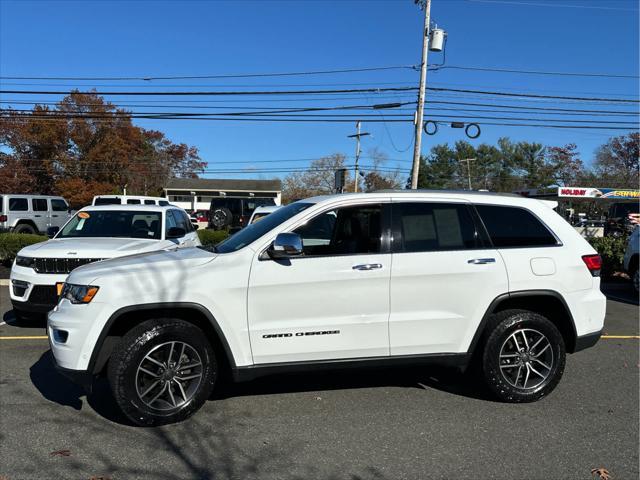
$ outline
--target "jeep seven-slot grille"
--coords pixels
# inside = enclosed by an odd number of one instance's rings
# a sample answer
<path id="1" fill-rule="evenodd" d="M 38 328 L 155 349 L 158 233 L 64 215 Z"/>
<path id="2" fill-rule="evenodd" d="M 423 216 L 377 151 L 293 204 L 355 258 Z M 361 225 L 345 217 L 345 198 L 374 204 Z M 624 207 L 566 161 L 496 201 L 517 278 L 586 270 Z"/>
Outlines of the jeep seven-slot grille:
<path id="1" fill-rule="evenodd" d="M 54 274 L 66 274 L 79 267 L 86 264 L 101 260 L 102 259 L 78 258 L 35 258 L 35 270 L 37 273 Z"/>
<path id="2" fill-rule="evenodd" d="M 57 291 L 55 286 L 41 285 L 35 285 L 32 289 L 28 301 L 33 304 L 44 305 L 49 305 L 52 307 L 56 305 L 58 301 Z"/>

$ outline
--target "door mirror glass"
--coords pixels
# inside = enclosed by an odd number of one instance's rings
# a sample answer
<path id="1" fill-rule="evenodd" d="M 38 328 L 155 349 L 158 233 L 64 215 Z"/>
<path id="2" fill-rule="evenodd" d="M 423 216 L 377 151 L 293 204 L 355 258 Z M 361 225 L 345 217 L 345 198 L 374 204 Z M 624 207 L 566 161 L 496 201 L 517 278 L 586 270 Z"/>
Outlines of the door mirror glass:
<path id="1" fill-rule="evenodd" d="M 167 232 L 166 238 L 169 239 L 175 239 L 180 238 L 186 235 L 186 231 L 182 228 L 178 227 L 170 227 Z"/>
<path id="2" fill-rule="evenodd" d="M 303 246 L 301 236 L 295 233 L 279 233 L 277 236 L 272 245 L 268 251 L 269 256 L 274 259 L 287 258 L 302 255 L 303 251 Z"/>
<path id="3" fill-rule="evenodd" d="M 60 229 L 61 228 L 57 226 L 47 227 L 47 234 L 48 238 L 52 238 L 57 234 Z"/>

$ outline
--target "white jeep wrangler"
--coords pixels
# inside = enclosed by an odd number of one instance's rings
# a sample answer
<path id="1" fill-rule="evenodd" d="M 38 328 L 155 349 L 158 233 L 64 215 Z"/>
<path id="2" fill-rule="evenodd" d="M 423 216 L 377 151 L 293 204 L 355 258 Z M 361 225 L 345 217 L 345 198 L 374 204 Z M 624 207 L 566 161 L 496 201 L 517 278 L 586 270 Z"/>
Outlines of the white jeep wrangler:
<path id="1" fill-rule="evenodd" d="M 132 421 L 143 426 L 177 422 L 193 414 L 210 395 L 223 370 L 228 368 L 236 381 L 279 372 L 344 367 L 443 363 L 463 368 L 475 361 L 489 387 L 500 400 L 512 402 L 534 401 L 552 392 L 564 372 L 565 355 L 594 345 L 600 337 L 605 315 L 605 298 L 600 291 L 600 258 L 589 244 L 553 210 L 555 203 L 488 193 L 391 191 L 310 198 L 281 208 L 213 248 L 193 248 L 136 255 L 80 267 L 69 275 L 58 304 L 48 317 L 48 332 L 55 361 L 62 372 L 87 387 L 96 374 L 106 373 L 118 405 Z"/>

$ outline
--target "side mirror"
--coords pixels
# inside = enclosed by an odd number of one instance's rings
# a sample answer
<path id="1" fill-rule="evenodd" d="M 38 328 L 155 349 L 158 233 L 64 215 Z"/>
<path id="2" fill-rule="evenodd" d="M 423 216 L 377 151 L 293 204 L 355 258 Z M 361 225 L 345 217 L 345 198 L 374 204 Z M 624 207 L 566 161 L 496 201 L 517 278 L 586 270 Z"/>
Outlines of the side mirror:
<path id="1" fill-rule="evenodd" d="M 52 238 L 59 232 L 60 228 L 60 227 L 57 226 L 47 227 L 47 231 L 46 233 L 48 238 Z"/>
<path id="2" fill-rule="evenodd" d="M 167 232 L 166 238 L 169 239 L 175 239 L 183 237 L 186 235 L 186 231 L 182 228 L 178 227 L 170 227 Z"/>
<path id="3" fill-rule="evenodd" d="M 293 233 L 279 233 L 273 243 L 267 252 L 272 259 L 280 259 L 303 255 L 303 244 L 300 235 Z"/>

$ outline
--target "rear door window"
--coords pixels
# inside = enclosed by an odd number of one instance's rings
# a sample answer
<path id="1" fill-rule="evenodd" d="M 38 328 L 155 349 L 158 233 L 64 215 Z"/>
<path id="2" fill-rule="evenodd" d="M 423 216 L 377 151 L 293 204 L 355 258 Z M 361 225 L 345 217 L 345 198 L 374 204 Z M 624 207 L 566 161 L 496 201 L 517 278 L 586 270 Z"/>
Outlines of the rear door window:
<path id="1" fill-rule="evenodd" d="M 410 203 L 394 203 L 392 207 L 392 213 L 394 224 L 394 230 L 393 253 L 460 250 L 472 249 L 480 246 L 475 224 L 467 206 L 463 204 L 454 204 L 418 202 Z"/>
<path id="2" fill-rule="evenodd" d="M 490 205 L 475 205 L 477 210 L 485 226 L 493 244 L 497 248 L 516 248 L 550 246 L 558 245 L 558 241 L 548 228 L 532 213 L 524 208 Z"/>
<path id="3" fill-rule="evenodd" d="M 32 207 L 33 211 L 39 211 L 37 212 L 48 211 L 47 200 L 46 198 L 35 198 L 33 199 L 32 200 Z"/>
<path id="4" fill-rule="evenodd" d="M 28 211 L 28 202 L 26 198 L 9 198 L 9 210 L 12 211 Z"/>

